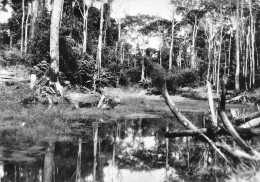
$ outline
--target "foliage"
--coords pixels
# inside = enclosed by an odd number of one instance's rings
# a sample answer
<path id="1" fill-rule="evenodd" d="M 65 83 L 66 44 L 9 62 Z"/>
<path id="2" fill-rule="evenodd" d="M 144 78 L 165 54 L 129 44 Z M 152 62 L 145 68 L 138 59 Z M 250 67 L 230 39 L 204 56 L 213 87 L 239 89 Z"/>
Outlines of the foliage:
<path id="1" fill-rule="evenodd" d="M 23 55 L 21 52 L 16 49 L 10 49 L 8 50 L 2 51 L 0 52 L 0 56 L 2 57 L 5 62 L 7 66 L 15 65 L 19 64 L 23 65 L 30 66 L 32 62 L 34 56 L 30 54 Z"/>
<path id="2" fill-rule="evenodd" d="M 150 76 L 151 76 L 152 82 L 152 86 L 158 87 L 160 90 L 165 82 L 167 74 L 166 70 L 159 65 L 160 64 L 154 63 L 148 63 L 149 68 L 153 71 L 152 72 Z"/>
<path id="3" fill-rule="evenodd" d="M 173 68 L 173 69 L 168 72 L 167 79 L 167 86 L 170 92 L 176 92 L 176 89 L 179 87 L 184 87 L 188 86 L 189 87 L 193 87 L 198 86 L 198 81 L 199 79 L 197 71 L 192 69 L 186 68 L 188 69 L 176 69 L 176 67 Z"/>
<path id="4" fill-rule="evenodd" d="M 30 41 L 30 48 L 29 48 L 33 54 L 34 54 L 38 57 L 39 55 L 40 57 L 45 56 L 45 58 L 48 53 L 49 55 L 50 45 L 50 29 L 51 19 L 50 14 L 49 14 L 47 9 L 45 8 L 39 13 L 38 18 L 39 21 L 36 22 L 35 30 L 36 34 L 35 35 L 35 39 Z M 37 61 L 34 62 L 37 63 Z"/>
<path id="5" fill-rule="evenodd" d="M 77 75 L 75 75 L 76 77 L 76 83 L 81 83 L 79 84 L 89 87 L 87 88 L 91 88 L 93 83 L 93 77 L 95 73 L 95 61 L 91 56 L 87 54 L 83 54 L 79 60 L 77 62 Z"/>
<path id="6" fill-rule="evenodd" d="M 210 26 L 212 25 L 214 30 L 212 40 L 215 41 L 216 51 L 213 56 L 213 47 L 211 53 L 212 60 L 210 70 L 213 70 L 213 63 L 217 62 L 217 56 L 219 45 L 221 22 L 223 25 L 223 38 L 220 65 L 220 77 L 224 75 L 224 60 L 228 60 L 229 39 L 231 36 L 231 45 L 230 56 L 231 62 L 228 88 L 233 88 L 234 83 L 235 65 L 235 42 L 233 37 L 235 22 L 233 12 L 236 10 L 235 1 L 228 2 L 221 0 L 216 1 L 210 0 L 189 1 L 171 0 L 170 5 L 173 11 L 177 14 L 183 16 L 178 21 L 174 15 L 176 25 L 174 30 L 173 65 L 175 67 L 168 71 L 171 36 L 172 22 L 162 18 L 146 15 L 127 16 L 121 20 L 121 40 L 118 40 L 118 22 L 112 18 L 107 23 L 109 11 L 106 3 L 104 14 L 105 20 L 104 25 L 109 25 L 105 31 L 107 37 L 103 39 L 102 56 L 102 64 L 101 79 L 97 81 L 101 86 L 132 85 L 138 83 L 141 79 L 142 67 L 141 63 L 145 59 L 145 79 L 149 85 L 150 78 L 154 79 L 152 85 L 161 85 L 157 82 L 163 78 L 167 80 L 169 90 L 175 91 L 177 87 L 190 86 L 195 86 L 205 82 L 209 61 L 209 54 Z M 88 26 L 87 53 L 82 54 L 83 26 L 82 8 L 83 4 L 81 0 L 76 4 L 73 10 L 71 1 L 65 0 L 60 31 L 60 68 L 62 80 L 68 80 L 73 84 L 80 84 L 90 88 L 93 86 L 93 77 L 95 72 L 97 45 L 100 23 L 100 10 L 93 6 L 89 9 L 88 22 Z M 50 31 L 50 13 L 45 6 L 42 6 L 39 12 L 36 23 L 36 35 L 35 39 L 29 41 L 29 54 L 22 55 L 18 50 L 20 46 L 22 10 L 22 5 L 21 1 L 16 0 L 11 3 L 13 10 L 12 16 L 7 25 L 1 26 L 5 48 L 9 43 L 11 33 L 12 36 L 14 49 L 1 51 L 1 58 L 10 65 L 23 64 L 36 67 L 38 76 L 43 75 L 50 63 L 49 53 Z M 195 23 L 197 28 L 197 37 L 195 43 L 196 60 L 197 70 L 193 70 L 189 69 L 191 64 L 192 53 L 191 49 Z M 245 4 L 243 13 L 243 26 L 247 34 L 247 26 L 250 22 L 249 11 L 249 7 Z M 160 45 L 160 49 L 150 46 L 149 40 L 155 38 L 161 39 L 160 35 L 162 38 Z M 147 61 L 159 63 L 161 58 L 162 62 L 162 66 L 165 70 L 155 68 L 151 69 Z M 259 19 L 258 4 L 253 0 L 253 14 L 256 19 Z M 259 52 L 259 32 L 256 27 L 256 52 Z M 245 88 L 245 79 L 242 75 L 240 79 L 242 88 Z M 256 73 L 256 87 L 259 87 L 259 72 Z M 121 57 L 124 52 L 125 59 L 123 64 L 119 63 Z M 156 75 L 153 70 L 157 70 L 160 74 Z M 120 48 L 123 43 L 124 50 L 123 52 Z M 28 1 L 24 1 L 26 7 Z M 177 64 L 179 60 L 180 59 L 181 64 Z M 223 16 L 223 22 L 220 21 Z"/>

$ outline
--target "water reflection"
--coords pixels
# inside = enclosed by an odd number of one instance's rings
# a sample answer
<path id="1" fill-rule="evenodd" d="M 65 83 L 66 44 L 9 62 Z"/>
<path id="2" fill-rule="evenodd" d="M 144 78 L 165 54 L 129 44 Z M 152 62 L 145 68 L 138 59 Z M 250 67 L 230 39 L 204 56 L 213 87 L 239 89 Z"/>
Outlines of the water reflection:
<path id="1" fill-rule="evenodd" d="M 53 180 L 53 176 L 55 176 L 54 166 L 55 168 L 54 155 L 55 145 L 54 143 L 50 143 L 48 148 L 46 150 L 44 161 L 44 173 L 43 182 L 52 182 Z"/>
<path id="2" fill-rule="evenodd" d="M 168 120 L 158 119 L 134 119 L 111 123 L 97 122 L 96 120 L 82 121 L 85 125 L 93 124 L 89 127 L 83 128 L 90 131 L 76 139 L 74 143 L 49 143 L 43 155 L 34 156 L 36 162 L 19 162 L 3 160 L 0 164 L 0 175 L 3 181 L 10 181 L 25 182 L 23 181 L 48 182 L 70 181 L 77 182 L 119 182 L 143 182 L 147 181 L 151 182 L 174 181 L 215 181 L 224 174 L 224 165 L 221 159 L 216 158 L 214 152 L 205 144 L 191 137 L 183 137 L 172 139 L 164 139 L 164 132 L 180 127 Z"/>

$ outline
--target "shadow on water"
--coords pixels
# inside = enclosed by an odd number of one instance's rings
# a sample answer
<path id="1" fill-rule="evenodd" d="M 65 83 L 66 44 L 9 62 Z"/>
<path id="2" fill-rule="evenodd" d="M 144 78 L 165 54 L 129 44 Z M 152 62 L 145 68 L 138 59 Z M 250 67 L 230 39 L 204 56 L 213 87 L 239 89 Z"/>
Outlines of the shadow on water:
<path id="1" fill-rule="evenodd" d="M 17 160 L 11 157 L 13 154 L 5 148 L 1 148 L 1 152 L 2 160 L 0 164 L 0 171 L 1 181 L 30 182 L 36 182 L 40 181 L 49 182 L 62 182 L 66 181 L 87 182 L 95 181 L 102 182 L 143 182 L 147 181 L 151 182 L 174 181 L 188 182 L 193 181 L 222 181 L 226 175 L 225 171 L 227 168 L 224 162 L 218 158 L 208 145 L 194 138 L 188 137 L 184 137 L 172 139 L 164 139 L 164 132 L 181 127 L 173 123 L 166 119 L 142 119 L 140 118 L 106 123 L 104 122 L 82 121 L 85 125 L 89 125 L 86 130 L 88 130 L 73 142 L 59 143 L 52 143 L 38 154 L 23 156 L 25 160 Z M 27 157 L 31 157 L 31 160 L 26 160 Z"/>

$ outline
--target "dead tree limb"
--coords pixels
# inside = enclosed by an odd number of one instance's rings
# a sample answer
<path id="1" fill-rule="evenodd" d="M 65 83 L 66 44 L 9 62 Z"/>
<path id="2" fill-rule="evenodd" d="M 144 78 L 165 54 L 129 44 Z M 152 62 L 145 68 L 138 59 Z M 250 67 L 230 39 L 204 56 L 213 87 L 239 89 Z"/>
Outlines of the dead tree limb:
<path id="1" fill-rule="evenodd" d="M 167 138 L 173 138 L 178 137 L 191 136 L 195 137 L 201 134 L 202 133 L 209 137 L 210 138 L 212 138 L 212 130 L 211 130 L 207 128 L 200 128 L 202 129 L 194 130 L 175 130 L 167 132 L 163 135 Z M 236 128 L 235 129 L 242 139 L 247 140 L 249 140 L 253 138 L 253 137 L 260 136 L 260 129 Z M 231 136 L 231 134 L 226 130 L 227 129 L 221 128 L 215 134 L 219 136 L 224 136 L 222 135 L 228 136 L 226 135 Z"/>
<path id="2" fill-rule="evenodd" d="M 260 156 L 260 155 L 257 151 L 253 150 L 250 146 L 249 147 L 246 143 L 239 135 L 236 131 L 231 123 L 228 118 L 224 110 L 225 108 L 221 107 L 223 106 L 221 104 L 220 107 L 219 114 L 223 123 L 228 131 L 232 136 L 236 142 L 243 150 L 251 155 L 256 155 Z M 221 101 L 221 102 L 225 102 L 225 94 L 222 92 Z M 222 90 L 223 91 L 224 90 L 223 87 L 225 87 L 225 84 L 222 84 Z"/>
<path id="3" fill-rule="evenodd" d="M 215 110 L 213 98 L 211 85 L 209 81 L 207 81 L 208 97 L 208 98 L 210 109 L 212 121 L 214 127 L 217 128 L 217 119 L 216 110 Z"/>
<path id="4" fill-rule="evenodd" d="M 235 123 L 238 125 L 249 121 L 253 119 L 258 118 L 260 117 L 260 111 L 258 111 L 256 112 L 244 115 L 239 116 L 234 118 Z"/>
<path id="5" fill-rule="evenodd" d="M 175 104 L 171 99 L 168 92 L 166 84 L 166 81 L 165 81 L 162 88 L 161 92 L 164 98 L 166 103 L 170 109 L 171 111 L 182 124 L 188 129 L 197 131 L 199 129 L 194 125 L 183 115 L 181 113 L 178 109 Z M 221 152 L 219 148 L 217 148 L 213 141 L 206 136 L 205 134 L 201 133 L 200 134 L 219 154 L 228 164 L 229 162 L 225 155 Z"/>
<path id="6" fill-rule="evenodd" d="M 103 94 L 100 99 L 98 103 L 97 108 L 100 108 L 103 104 L 106 97 L 104 94 Z"/>
<path id="7" fill-rule="evenodd" d="M 260 117 L 253 119 L 245 123 L 238 127 L 241 128 L 245 128 L 243 129 L 248 128 L 254 128 L 260 126 Z"/>
<path id="8" fill-rule="evenodd" d="M 246 152 L 252 154 L 252 155 L 256 153 L 255 152 L 251 147 L 249 147 L 246 143 L 239 135 L 236 131 L 227 117 L 224 111 L 220 109 L 219 114 L 226 128 L 230 134 L 234 139 L 239 146 Z"/>

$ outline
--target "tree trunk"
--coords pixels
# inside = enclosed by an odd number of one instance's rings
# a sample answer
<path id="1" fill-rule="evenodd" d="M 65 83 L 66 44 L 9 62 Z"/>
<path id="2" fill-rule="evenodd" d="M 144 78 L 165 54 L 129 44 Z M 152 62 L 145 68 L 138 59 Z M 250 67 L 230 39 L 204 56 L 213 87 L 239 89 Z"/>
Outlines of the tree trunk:
<path id="1" fill-rule="evenodd" d="M 213 70 L 213 85 L 216 86 L 216 84 L 217 78 L 216 80 L 217 72 L 217 63 L 216 58 L 217 50 L 216 46 L 217 48 L 216 43 L 217 42 L 214 42 L 214 46 L 213 59 L 214 63 L 213 61 L 213 67 L 214 65 Z"/>
<path id="2" fill-rule="evenodd" d="M 75 18 L 74 13 L 75 5 L 75 1 L 74 0 L 72 1 L 71 14 L 71 25 L 70 36 L 73 40 L 73 31 L 75 27 Z"/>
<path id="3" fill-rule="evenodd" d="M 230 33 L 229 46 L 229 52 L 228 65 L 228 69 L 227 73 L 228 77 L 230 76 L 230 72 L 231 62 L 231 53 L 232 39 L 231 35 Z"/>
<path id="4" fill-rule="evenodd" d="M 240 73 L 240 54 L 239 37 L 239 29 L 240 25 L 239 27 L 240 22 L 239 13 L 239 0 L 236 0 L 237 4 L 236 2 L 236 14 L 237 20 L 236 18 L 237 23 L 236 32 L 236 64 L 235 81 L 235 89 L 238 94 L 240 91 L 240 85 L 239 81 Z"/>
<path id="5" fill-rule="evenodd" d="M 112 0 L 108 0 L 107 3 L 107 7 L 108 7 L 106 15 L 106 20 L 104 21 L 106 21 L 104 30 L 103 43 L 105 46 L 106 42 L 106 36 L 107 30 L 111 25 L 110 19 L 111 13 L 111 8 Z"/>
<path id="6" fill-rule="evenodd" d="M 102 54 L 102 44 L 103 28 L 103 24 L 104 20 L 103 16 L 104 12 L 104 4 L 103 0 L 102 0 L 101 4 L 101 8 L 100 13 L 101 11 L 100 20 L 100 24 L 99 37 L 98 42 L 97 57 L 96 55 L 97 61 L 98 75 L 98 79 L 99 79 L 101 74 L 101 70 Z"/>
<path id="7" fill-rule="evenodd" d="M 142 67 L 141 78 L 141 82 L 145 80 L 145 70 L 144 59 L 142 59 L 141 62 Z"/>
<path id="8" fill-rule="evenodd" d="M 141 77 L 141 82 L 144 81 L 145 81 L 145 66 L 144 61 L 145 51 L 143 47 L 142 53 L 142 57 L 143 57 L 141 61 L 141 65 L 142 67 L 141 70 L 142 68 Z"/>
<path id="9" fill-rule="evenodd" d="M 120 41 L 121 37 L 121 20 L 119 20 L 118 25 L 118 41 Z"/>
<path id="10" fill-rule="evenodd" d="M 212 55 L 211 57 L 211 51 L 212 47 L 211 46 L 211 41 L 209 37 L 208 44 L 208 61 L 207 76 L 207 81 L 210 81 L 210 73 L 211 63 L 212 61 L 211 62 L 212 58 L 211 60 Z"/>
<path id="11" fill-rule="evenodd" d="M 196 61 L 196 53 L 195 48 L 196 44 L 197 30 L 197 23 L 198 19 L 197 21 L 197 16 L 195 16 L 195 20 L 193 28 L 192 44 L 191 55 L 191 67 L 192 69 L 196 69 L 197 65 L 195 64 L 198 64 L 194 61 Z"/>
<path id="12" fill-rule="evenodd" d="M 51 19 L 50 38 L 50 57 L 51 61 L 49 73 L 50 75 L 50 81 L 54 83 L 55 83 L 56 88 L 60 93 L 62 96 L 62 92 L 61 87 L 58 80 L 59 66 L 59 33 L 60 23 L 62 18 L 61 15 L 62 13 L 64 0 L 54 0 L 53 5 L 53 7 Z"/>
<path id="13" fill-rule="evenodd" d="M 25 41 L 24 46 L 25 44 L 24 51 L 26 53 L 27 53 L 28 43 L 28 28 L 29 24 L 28 26 L 29 17 L 31 14 L 31 3 L 28 2 L 27 9 L 28 7 L 27 17 L 26 17 L 25 32 Z"/>
<path id="14" fill-rule="evenodd" d="M 182 68 L 182 51 L 181 46 L 179 46 L 179 50 L 178 59 L 178 67 L 181 68 Z"/>
<path id="15" fill-rule="evenodd" d="M 251 60 L 252 62 L 252 71 L 251 69 L 252 77 L 252 87 L 254 87 L 255 83 L 255 46 L 254 48 L 255 44 L 255 31 L 254 18 L 252 12 L 252 0 L 249 0 L 250 15 L 250 19 L 251 33 L 251 54 L 252 54 L 250 62 Z"/>
<path id="16" fill-rule="evenodd" d="M 87 46 L 87 42 L 88 32 L 87 33 L 88 25 L 88 17 L 90 6 L 92 6 L 92 3 L 91 5 L 86 5 L 84 0 L 83 1 L 83 17 L 84 15 L 83 20 L 83 53 L 87 52 L 86 51 Z M 87 6 L 87 8 L 85 7 Z"/>
<path id="17" fill-rule="evenodd" d="M 218 61 L 217 76 L 217 95 L 219 95 L 219 94 L 220 80 L 219 82 L 220 78 L 220 66 L 221 62 L 222 48 L 222 41 L 223 37 L 222 39 L 223 29 L 223 24 L 221 21 L 221 28 L 220 39 L 219 52 Z"/>
<path id="18" fill-rule="evenodd" d="M 33 44 L 35 37 L 35 31 L 38 14 L 39 6 L 39 0 L 34 0 L 32 3 L 31 23 L 30 35 L 30 39 Z M 31 46 L 30 53 L 33 46 L 32 44 Z"/>
<path id="19" fill-rule="evenodd" d="M 249 55 L 250 51 L 249 53 L 250 47 L 249 49 L 250 45 L 250 27 L 248 27 L 248 32 L 246 38 L 246 45 L 245 50 L 246 54 L 245 67 L 245 87 L 247 91 L 248 89 L 248 67 L 249 57 L 250 57 Z"/>
<path id="20" fill-rule="evenodd" d="M 21 35 L 20 47 L 20 51 L 23 52 L 24 38 L 24 25 L 25 11 L 25 0 L 23 0 L 22 3 L 22 9 L 23 11 L 22 20 Z"/>
<path id="21" fill-rule="evenodd" d="M 174 31 L 175 27 L 174 18 L 172 21 L 172 31 L 171 40 L 171 44 L 169 58 L 169 71 L 172 67 L 173 55 L 173 51 L 174 37 Z"/>
<path id="22" fill-rule="evenodd" d="M 124 60 L 123 56 L 124 42 L 121 42 L 120 47 L 120 62 L 122 65 Z"/>
<path id="23" fill-rule="evenodd" d="M 209 29 L 208 44 L 208 66 L 207 75 L 207 79 L 210 83 L 210 73 L 212 61 L 212 52 L 213 44 L 212 46 L 214 36 L 213 33 L 213 25 L 211 21 L 210 22 Z"/>

